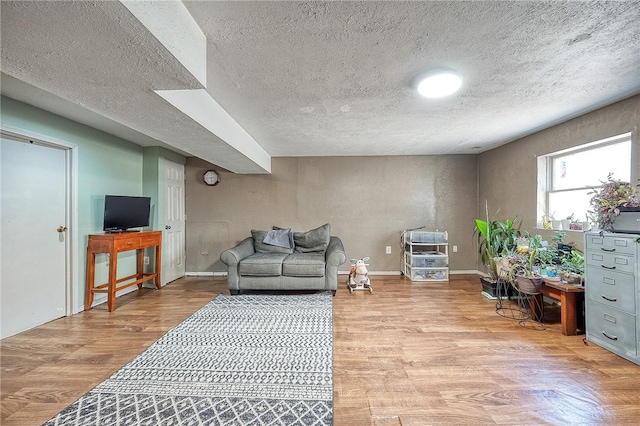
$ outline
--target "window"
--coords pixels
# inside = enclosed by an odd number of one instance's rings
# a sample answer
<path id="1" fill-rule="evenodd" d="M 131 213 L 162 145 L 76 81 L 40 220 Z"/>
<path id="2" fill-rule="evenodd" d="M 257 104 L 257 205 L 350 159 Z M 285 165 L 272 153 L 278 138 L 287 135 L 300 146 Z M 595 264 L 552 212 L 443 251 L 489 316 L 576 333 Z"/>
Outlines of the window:
<path id="1" fill-rule="evenodd" d="M 540 221 L 545 216 L 557 220 L 562 220 L 570 217 L 579 222 L 587 221 L 587 211 L 591 209 L 589 202 L 591 196 L 587 194 L 594 188 L 600 187 L 610 173 L 613 173 L 613 178 L 629 182 L 631 170 L 631 132 L 621 135 L 543 156 L 538 158 L 538 217 Z"/>

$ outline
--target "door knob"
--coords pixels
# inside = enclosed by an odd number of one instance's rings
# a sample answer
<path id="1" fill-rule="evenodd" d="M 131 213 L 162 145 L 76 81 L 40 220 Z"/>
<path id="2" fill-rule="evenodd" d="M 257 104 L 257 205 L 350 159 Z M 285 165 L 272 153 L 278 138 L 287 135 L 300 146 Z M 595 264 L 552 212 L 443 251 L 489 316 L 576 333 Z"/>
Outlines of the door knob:
<path id="1" fill-rule="evenodd" d="M 61 233 L 67 231 L 68 228 L 65 226 L 60 226 L 57 228 L 57 232 Z"/>
<path id="2" fill-rule="evenodd" d="M 171 229 L 171 226 L 167 225 L 165 227 L 166 231 L 167 230 Z"/>

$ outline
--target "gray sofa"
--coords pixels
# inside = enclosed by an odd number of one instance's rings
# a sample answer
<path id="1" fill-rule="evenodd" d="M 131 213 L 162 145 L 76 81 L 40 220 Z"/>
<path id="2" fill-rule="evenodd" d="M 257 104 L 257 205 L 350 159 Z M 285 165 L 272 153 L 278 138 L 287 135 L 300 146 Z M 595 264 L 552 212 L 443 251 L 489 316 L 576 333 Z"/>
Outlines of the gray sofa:
<path id="1" fill-rule="evenodd" d="M 330 235 L 330 225 L 326 224 L 318 228 L 305 232 L 290 232 L 290 247 L 275 245 L 264 243 L 270 231 L 252 230 L 252 236 L 245 239 L 235 246 L 222 252 L 220 256 L 221 261 L 228 266 L 228 286 L 231 294 L 235 295 L 244 290 L 331 290 L 335 296 L 338 282 L 337 274 L 339 266 L 347 260 L 342 242 L 338 237 Z"/>

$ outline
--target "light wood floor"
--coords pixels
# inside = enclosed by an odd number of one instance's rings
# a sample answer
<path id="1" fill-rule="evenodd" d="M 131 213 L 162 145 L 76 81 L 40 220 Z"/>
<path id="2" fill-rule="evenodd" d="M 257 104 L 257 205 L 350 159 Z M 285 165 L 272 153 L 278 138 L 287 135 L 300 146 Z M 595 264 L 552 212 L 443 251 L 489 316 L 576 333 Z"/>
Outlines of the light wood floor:
<path id="1" fill-rule="evenodd" d="M 543 331 L 525 329 L 495 313 L 495 303 L 482 297 L 476 276 L 453 276 L 449 283 L 413 283 L 402 277 L 371 276 L 375 294 L 358 292 L 351 295 L 343 284 L 334 300 L 334 384 L 336 425 L 402 425 L 459 424 L 638 425 L 640 417 L 640 367 L 592 344 L 584 345 L 582 336 L 562 336 L 559 329 L 557 307 L 547 310 L 547 329 Z M 117 310 L 109 314 L 104 306 L 50 323 L 1 341 L 1 425 L 40 425 L 98 384 L 219 293 L 228 293 L 223 279 L 186 278 L 170 284 L 161 290 L 145 290 L 118 298 Z"/>

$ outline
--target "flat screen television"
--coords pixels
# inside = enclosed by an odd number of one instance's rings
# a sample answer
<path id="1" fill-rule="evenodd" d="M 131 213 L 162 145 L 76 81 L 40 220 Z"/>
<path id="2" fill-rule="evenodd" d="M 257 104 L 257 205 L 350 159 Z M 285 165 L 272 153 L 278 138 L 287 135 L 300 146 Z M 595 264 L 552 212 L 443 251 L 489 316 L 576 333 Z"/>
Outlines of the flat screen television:
<path id="1" fill-rule="evenodd" d="M 149 226 L 150 206 L 150 197 L 128 196 L 106 195 L 104 206 L 104 226 L 103 228 L 105 232 L 124 232 L 130 229 Z"/>

